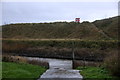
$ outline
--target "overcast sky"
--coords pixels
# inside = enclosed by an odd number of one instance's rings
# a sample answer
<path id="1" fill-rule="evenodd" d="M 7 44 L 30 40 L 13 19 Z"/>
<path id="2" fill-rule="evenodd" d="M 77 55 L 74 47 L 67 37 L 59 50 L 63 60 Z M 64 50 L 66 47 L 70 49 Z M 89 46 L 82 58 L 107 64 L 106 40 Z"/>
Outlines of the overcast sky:
<path id="1" fill-rule="evenodd" d="M 66 22 L 75 21 L 73 20 L 77 17 L 81 18 L 81 22 L 84 21 L 92 21 L 106 18 L 113 17 L 118 15 L 118 3 L 116 2 L 3 2 L 2 5 L 2 22 L 3 24 L 16 23 L 36 23 L 47 22 L 64 21 L 68 21 Z"/>

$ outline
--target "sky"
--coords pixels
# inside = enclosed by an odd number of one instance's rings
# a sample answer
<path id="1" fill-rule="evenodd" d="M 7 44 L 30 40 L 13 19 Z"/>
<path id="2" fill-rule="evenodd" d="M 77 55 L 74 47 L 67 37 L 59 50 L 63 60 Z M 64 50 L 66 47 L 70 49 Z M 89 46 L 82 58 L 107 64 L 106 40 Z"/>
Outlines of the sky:
<path id="1" fill-rule="evenodd" d="M 46 1 L 24 1 L 19 2 L 11 1 L 12 2 L 7 1 L 3 1 L 2 4 L 2 24 L 20 23 L 36 23 L 53 22 L 61 22 L 65 21 L 70 22 L 75 20 L 75 18 L 80 18 L 82 23 L 84 21 L 88 21 L 92 22 L 93 21 L 102 19 L 117 16 L 118 14 L 118 2 L 116 1 L 117 2 L 112 1 L 108 2 L 109 1 L 104 2 L 105 0 L 102 2 L 97 2 L 91 1 L 93 2 L 81 1 L 76 1 L 72 0 L 71 2 L 69 1 L 53 1 L 49 2 L 45 0 Z"/>

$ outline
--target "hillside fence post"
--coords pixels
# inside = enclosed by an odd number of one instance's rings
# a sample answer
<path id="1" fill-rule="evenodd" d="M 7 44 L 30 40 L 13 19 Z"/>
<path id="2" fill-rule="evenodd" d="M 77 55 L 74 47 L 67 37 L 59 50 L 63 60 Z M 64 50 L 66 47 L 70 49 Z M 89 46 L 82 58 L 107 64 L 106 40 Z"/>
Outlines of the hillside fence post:
<path id="1" fill-rule="evenodd" d="M 75 44 L 73 40 L 72 45 L 72 66 L 74 70 L 75 66 L 74 61 L 75 59 L 74 48 L 74 44 Z"/>

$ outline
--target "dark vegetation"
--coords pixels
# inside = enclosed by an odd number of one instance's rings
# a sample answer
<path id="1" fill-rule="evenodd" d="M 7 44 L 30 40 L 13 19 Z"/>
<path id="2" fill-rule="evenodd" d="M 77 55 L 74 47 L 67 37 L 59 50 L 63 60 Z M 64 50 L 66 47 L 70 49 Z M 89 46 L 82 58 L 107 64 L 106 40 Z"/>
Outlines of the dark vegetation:
<path id="1" fill-rule="evenodd" d="M 45 41 L 37 40 L 38 41 L 34 40 L 30 41 L 19 40 L 15 41 L 17 40 L 3 40 L 3 44 L 1 45 L 3 45 L 2 50 L 3 48 L 3 53 L 8 53 L 14 55 L 23 56 L 40 57 L 55 58 L 72 59 L 72 46 L 74 42 L 75 58 L 76 59 L 81 60 L 85 59 L 83 60 L 94 61 L 104 61 L 102 60 L 106 57 L 105 56 L 109 55 L 110 51 L 115 50 L 116 50 L 117 45 L 117 41 L 113 40 L 105 41 L 92 41 L 76 40 L 66 40 L 68 41 L 64 40 L 60 41 L 61 40 L 49 40 Z"/>
<path id="2" fill-rule="evenodd" d="M 113 51 L 115 52 L 111 51 L 110 53 L 111 54 L 107 56 L 104 61 L 104 65 L 106 68 L 107 70 L 108 68 L 109 72 L 115 76 L 120 76 L 120 62 L 119 51 L 118 53 L 119 49 L 118 51 Z"/>

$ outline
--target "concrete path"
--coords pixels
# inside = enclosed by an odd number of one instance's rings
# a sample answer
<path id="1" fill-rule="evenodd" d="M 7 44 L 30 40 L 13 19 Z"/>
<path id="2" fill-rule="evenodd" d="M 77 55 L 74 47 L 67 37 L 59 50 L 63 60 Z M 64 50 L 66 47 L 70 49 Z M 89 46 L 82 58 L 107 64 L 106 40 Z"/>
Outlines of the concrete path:
<path id="1" fill-rule="evenodd" d="M 81 78 L 83 77 L 79 74 L 79 70 L 67 70 L 63 68 L 59 68 L 61 69 L 50 69 L 45 72 L 41 77 L 42 78 Z"/>
<path id="2" fill-rule="evenodd" d="M 42 74 L 40 78 L 37 80 L 82 80 L 83 78 L 84 77 L 80 75 L 79 70 L 73 70 L 72 67 L 72 61 L 70 60 L 54 59 L 44 58 L 37 58 L 27 57 L 28 59 L 32 59 L 36 60 L 49 62 L 49 67 L 50 67 L 46 72 Z"/>
<path id="3" fill-rule="evenodd" d="M 72 61 L 70 60 L 66 60 L 52 59 L 46 59 L 47 62 L 48 60 L 50 67 L 50 69 L 49 69 L 44 73 L 43 74 L 40 78 L 40 79 L 37 80 L 67 80 L 65 79 L 70 80 L 82 80 L 83 77 L 80 75 L 79 70 L 73 70 L 72 67 Z"/>

